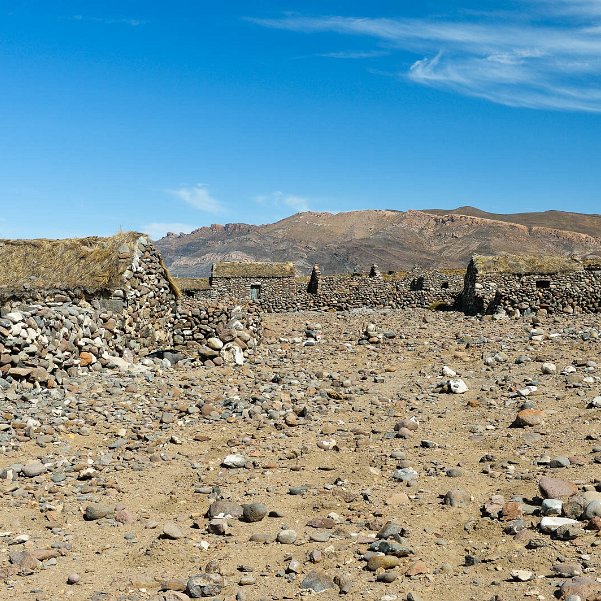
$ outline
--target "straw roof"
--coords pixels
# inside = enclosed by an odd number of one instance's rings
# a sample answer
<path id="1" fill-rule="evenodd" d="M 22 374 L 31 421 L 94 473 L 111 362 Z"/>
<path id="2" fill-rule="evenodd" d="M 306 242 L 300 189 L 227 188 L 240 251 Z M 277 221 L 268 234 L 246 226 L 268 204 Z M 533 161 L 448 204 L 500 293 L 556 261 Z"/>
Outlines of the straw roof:
<path id="1" fill-rule="evenodd" d="M 200 290 L 206 290 L 210 289 L 209 278 L 191 278 L 175 277 L 174 280 L 180 290 L 184 291 L 189 290 L 189 291 Z"/>
<path id="2" fill-rule="evenodd" d="M 143 233 L 128 232 L 105 238 L 95 237 L 53 240 L 47 239 L 17 240 L 0 240 L 0 289 L 17 290 L 25 285 L 37 289 L 85 289 L 90 291 L 109 290 L 119 287 L 122 274 L 132 262 L 136 245 Z"/>
<path id="3" fill-rule="evenodd" d="M 578 271 L 585 269 L 589 261 L 563 256 L 542 256 L 512 255 L 490 256 L 477 255 L 472 258 L 472 264 L 480 274 L 486 274 L 505 273 L 525 275 L 526 274 L 547 274 L 564 273 Z"/>
<path id="4" fill-rule="evenodd" d="M 295 268 L 293 262 L 222 262 L 213 264 L 212 269 L 212 277 L 231 278 L 243 277 L 248 278 L 272 278 L 295 277 Z"/>

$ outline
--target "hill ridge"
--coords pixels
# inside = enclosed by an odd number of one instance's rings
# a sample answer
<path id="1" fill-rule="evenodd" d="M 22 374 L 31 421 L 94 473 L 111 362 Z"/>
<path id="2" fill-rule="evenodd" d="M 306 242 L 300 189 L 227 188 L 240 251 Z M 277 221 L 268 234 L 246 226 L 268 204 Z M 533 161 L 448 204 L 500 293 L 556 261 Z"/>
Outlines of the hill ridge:
<path id="1" fill-rule="evenodd" d="M 377 263 L 383 271 L 395 271 L 413 268 L 459 268 L 465 266 L 472 254 L 510 254 L 519 249 L 519 254 L 601 256 L 601 215 L 555 211 L 509 214 L 488 213 L 474 207 L 467 206 L 454 209 L 411 209 L 404 211 L 389 209 L 358 210 L 346 212 L 308 212 L 297 213 L 273 223 L 260 225 L 237 223 L 201 227 L 188 234 L 170 234 L 156 242 L 173 274 L 189 277 L 204 277 L 210 274 L 211 263 L 228 260 L 239 261 L 293 261 L 299 273 L 308 273 L 314 263 L 320 264 L 323 273 L 341 273 L 368 270 L 372 263 Z"/>

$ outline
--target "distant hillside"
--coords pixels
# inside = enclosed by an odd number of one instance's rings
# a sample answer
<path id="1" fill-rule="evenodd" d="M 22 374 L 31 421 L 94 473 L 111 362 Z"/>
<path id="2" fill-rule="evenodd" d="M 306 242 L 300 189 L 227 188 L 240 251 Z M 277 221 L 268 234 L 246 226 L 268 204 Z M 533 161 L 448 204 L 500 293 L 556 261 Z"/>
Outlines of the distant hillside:
<path id="1" fill-rule="evenodd" d="M 417 211 L 367 210 L 334 214 L 310 212 L 300 213 L 272 224 L 263 225 L 233 224 L 202 227 L 189 234 L 170 234 L 156 242 L 168 266 L 176 276 L 207 277 L 212 263 L 226 260 L 293 261 L 299 273 L 308 273 L 314 263 L 319 264 L 323 273 L 339 273 L 368 270 L 372 263 L 377 263 L 382 271 L 410 269 L 415 266 L 457 268 L 464 267 L 472 254 L 521 254 L 601 256 L 601 216 L 554 211 L 505 215 L 487 213 L 472 207 L 463 207 L 453 210 L 431 210 Z"/>
<path id="2" fill-rule="evenodd" d="M 424 212 L 440 215 L 447 214 L 459 214 L 496 220 L 511 223 L 571 231 L 585 234 L 595 237 L 601 236 L 601 215 L 575 213 L 552 210 L 541 212 L 506 214 L 489 213 L 470 206 L 464 206 L 453 210 L 429 209 Z"/>

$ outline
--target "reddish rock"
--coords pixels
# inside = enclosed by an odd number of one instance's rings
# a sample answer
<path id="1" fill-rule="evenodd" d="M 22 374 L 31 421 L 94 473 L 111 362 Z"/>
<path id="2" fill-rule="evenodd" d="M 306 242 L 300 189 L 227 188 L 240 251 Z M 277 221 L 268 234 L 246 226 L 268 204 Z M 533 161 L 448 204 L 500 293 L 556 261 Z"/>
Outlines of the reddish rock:
<path id="1" fill-rule="evenodd" d="M 596 516 L 592 518 L 591 518 L 587 525 L 587 529 L 601 532 L 601 517 L 597 516 Z"/>
<path id="2" fill-rule="evenodd" d="M 134 523 L 136 519 L 134 515 L 130 511 L 126 509 L 122 509 L 115 512 L 115 520 L 120 523 L 125 524 L 129 524 Z"/>
<path id="3" fill-rule="evenodd" d="M 563 583 L 560 589 L 560 598 L 564 599 L 571 595 L 579 596 L 584 601 L 601 601 L 601 585 L 591 578 L 581 576 L 577 576 Z"/>
<path id="4" fill-rule="evenodd" d="M 501 511 L 501 515 L 503 520 L 508 521 L 519 519 L 523 517 L 523 511 L 520 503 L 511 501 L 504 504 Z"/>
<path id="5" fill-rule="evenodd" d="M 524 409 L 519 411 L 513 423 L 514 427 L 532 427 L 541 424 L 546 416 L 545 412 L 541 410 L 533 409 Z"/>
<path id="6" fill-rule="evenodd" d="M 85 367 L 92 364 L 96 362 L 96 357 L 92 354 L 84 351 L 80 353 L 79 357 L 80 361 L 80 366 Z"/>
<path id="7" fill-rule="evenodd" d="M 577 486 L 573 483 L 569 481 L 557 478 L 549 477 L 542 477 L 538 482 L 539 489 L 544 498 L 561 499 L 570 497 L 574 495 L 578 492 Z"/>
<path id="8" fill-rule="evenodd" d="M 406 571 L 405 570 L 405 575 L 409 577 L 428 573 L 429 570 L 424 562 L 418 560 L 410 565 Z"/>
<path id="9" fill-rule="evenodd" d="M 313 528 L 324 529 L 332 529 L 337 524 L 332 518 L 326 517 L 318 517 L 311 520 L 306 525 Z"/>

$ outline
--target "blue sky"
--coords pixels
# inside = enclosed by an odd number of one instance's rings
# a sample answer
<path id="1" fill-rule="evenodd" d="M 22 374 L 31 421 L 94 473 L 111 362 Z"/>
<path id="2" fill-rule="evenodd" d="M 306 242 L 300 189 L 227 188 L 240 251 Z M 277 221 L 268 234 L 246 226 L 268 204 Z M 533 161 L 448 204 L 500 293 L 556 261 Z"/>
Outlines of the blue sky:
<path id="1" fill-rule="evenodd" d="M 155 237 L 169 230 L 186 231 L 209 223 L 275 221 L 300 210 L 339 211 L 372 208 L 450 208 L 467 204 L 498 212 L 554 209 L 601 213 L 601 0 L 445 1 L 264 0 L 257 2 L 230 0 L 84 0 L 1 0 L 0 17 L 0 237 L 52 237 L 115 233 L 121 228 L 147 231 Z"/>

